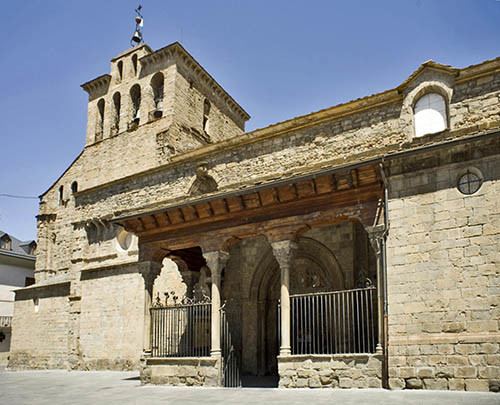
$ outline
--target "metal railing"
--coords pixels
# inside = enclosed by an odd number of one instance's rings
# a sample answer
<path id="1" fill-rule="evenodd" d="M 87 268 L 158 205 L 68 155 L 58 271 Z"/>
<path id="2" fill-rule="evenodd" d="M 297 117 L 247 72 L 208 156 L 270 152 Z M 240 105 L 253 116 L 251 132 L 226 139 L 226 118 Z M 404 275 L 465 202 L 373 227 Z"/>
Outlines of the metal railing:
<path id="1" fill-rule="evenodd" d="M 196 303 L 180 304 L 169 306 L 158 306 L 151 308 L 151 339 L 152 357 L 205 357 L 210 356 L 211 334 L 211 303 L 204 303 Z"/>
<path id="2" fill-rule="evenodd" d="M 376 292 L 376 287 L 364 288 L 324 293 L 300 294 L 290 296 L 291 314 L 291 338 L 292 354 L 322 354 L 353 353 L 374 353 L 377 345 Z"/>
<path id="3" fill-rule="evenodd" d="M 221 309 L 221 344 L 223 363 L 223 387 L 241 387 L 242 385 L 240 370 L 240 365 L 238 356 L 232 340 L 229 323 L 226 316 L 226 312 L 223 306 Z"/>
<path id="4" fill-rule="evenodd" d="M 12 323 L 12 316 L 0 316 L 0 327 L 11 327 Z"/>

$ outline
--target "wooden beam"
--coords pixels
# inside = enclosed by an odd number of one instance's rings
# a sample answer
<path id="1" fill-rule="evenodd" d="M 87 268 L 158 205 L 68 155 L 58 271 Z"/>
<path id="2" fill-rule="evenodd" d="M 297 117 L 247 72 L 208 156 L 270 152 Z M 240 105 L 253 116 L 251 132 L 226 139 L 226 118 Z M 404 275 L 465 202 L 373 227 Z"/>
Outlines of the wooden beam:
<path id="1" fill-rule="evenodd" d="M 316 194 L 315 188 L 314 185 L 314 181 L 310 180 L 300 182 L 296 183 L 296 187 L 299 200 L 301 198 L 312 196 Z"/>
<path id="2" fill-rule="evenodd" d="M 275 204 L 278 204 L 279 202 L 277 191 L 275 188 L 272 188 L 268 189 L 260 190 L 259 193 L 262 206 L 267 206 Z"/>
<path id="3" fill-rule="evenodd" d="M 182 207 L 181 210 L 183 214 L 183 216 L 186 222 L 189 222 L 198 218 L 199 218 L 197 211 L 194 206 L 184 206 L 186 207 Z"/>
<path id="4" fill-rule="evenodd" d="M 226 203 L 230 213 L 235 213 L 244 210 L 244 208 L 242 200 L 240 196 L 237 196 L 233 197 L 227 197 L 226 199 Z"/>
<path id="5" fill-rule="evenodd" d="M 295 188 L 292 184 L 286 184 L 288 185 L 284 185 L 277 188 L 279 200 L 281 203 L 286 202 L 292 201 L 297 199 L 297 194 Z"/>
<path id="6" fill-rule="evenodd" d="M 261 207 L 260 200 L 258 193 L 252 193 L 250 194 L 246 194 L 242 195 L 243 201 L 246 209 L 251 209 Z"/>
<path id="7" fill-rule="evenodd" d="M 330 193 L 260 208 L 230 212 L 223 215 L 200 218 L 189 223 L 180 223 L 169 226 L 162 230 L 149 230 L 139 233 L 140 236 L 157 238 L 170 237 L 184 233 L 182 232 L 196 233 L 206 229 L 216 229 L 235 226 L 243 224 L 254 223 L 265 221 L 278 218 L 316 213 L 317 216 L 321 217 L 322 211 L 334 209 L 341 209 L 348 211 L 347 208 L 351 207 L 359 218 L 362 211 L 362 204 L 374 201 L 377 204 L 382 195 L 382 189 L 379 184 L 375 184 L 355 189 L 351 189 L 340 192 Z"/>
<path id="8" fill-rule="evenodd" d="M 173 226 L 179 224 L 184 223 L 184 219 L 183 218 L 180 210 L 178 209 L 175 209 L 167 211 L 167 214 L 172 225 Z"/>
<path id="9" fill-rule="evenodd" d="M 207 202 L 203 202 L 205 203 L 200 203 L 195 205 L 196 211 L 200 219 L 207 218 L 209 218 L 213 216 L 213 212 L 212 211 L 209 203 Z"/>
<path id="10" fill-rule="evenodd" d="M 325 175 L 327 176 L 318 177 L 314 179 L 315 186 L 317 194 L 323 194 L 332 192 L 334 189 L 334 185 L 332 179 L 332 175 Z"/>

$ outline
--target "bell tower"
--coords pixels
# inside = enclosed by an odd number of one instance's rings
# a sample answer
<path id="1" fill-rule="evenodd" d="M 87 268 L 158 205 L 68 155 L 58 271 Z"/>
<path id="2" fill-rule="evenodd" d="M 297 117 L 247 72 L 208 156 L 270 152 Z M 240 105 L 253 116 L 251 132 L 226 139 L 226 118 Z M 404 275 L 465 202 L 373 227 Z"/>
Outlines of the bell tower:
<path id="1" fill-rule="evenodd" d="M 177 41 L 155 51 L 143 42 L 143 19 L 138 7 L 135 32 L 131 40 L 132 47 L 111 59 L 110 73 L 98 77 L 80 86 L 89 94 L 86 139 L 86 148 L 91 154 L 96 173 L 95 185 L 121 178 L 167 164 L 176 156 L 243 134 L 245 129 L 245 122 L 251 117 Z"/>

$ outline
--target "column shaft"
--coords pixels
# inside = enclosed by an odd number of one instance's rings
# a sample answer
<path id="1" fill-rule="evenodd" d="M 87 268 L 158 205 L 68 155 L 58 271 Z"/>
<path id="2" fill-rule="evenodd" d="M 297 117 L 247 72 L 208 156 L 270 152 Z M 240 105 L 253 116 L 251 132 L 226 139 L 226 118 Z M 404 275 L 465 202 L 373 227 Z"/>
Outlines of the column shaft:
<path id="1" fill-rule="evenodd" d="M 273 253 L 280 267 L 281 282 L 280 291 L 281 334 L 280 356 L 291 355 L 290 322 L 290 271 L 297 249 L 297 243 L 291 240 L 282 240 L 284 241 L 271 242 Z"/>

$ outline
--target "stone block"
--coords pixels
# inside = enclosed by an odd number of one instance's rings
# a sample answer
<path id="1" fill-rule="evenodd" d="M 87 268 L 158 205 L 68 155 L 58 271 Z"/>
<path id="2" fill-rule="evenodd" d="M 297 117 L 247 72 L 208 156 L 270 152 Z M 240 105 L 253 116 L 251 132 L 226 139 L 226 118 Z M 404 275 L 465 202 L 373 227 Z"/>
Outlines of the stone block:
<path id="1" fill-rule="evenodd" d="M 292 379 L 288 377 L 280 377 L 279 384 L 280 387 L 283 388 L 289 388 L 292 383 Z"/>
<path id="2" fill-rule="evenodd" d="M 417 367 L 416 370 L 416 374 L 418 378 L 427 378 L 434 377 L 434 368 L 428 367 Z"/>
<path id="3" fill-rule="evenodd" d="M 413 367 L 402 367 L 398 368 L 398 376 L 402 378 L 409 378 L 416 377 L 416 369 Z"/>
<path id="4" fill-rule="evenodd" d="M 381 379 L 373 377 L 368 377 L 367 380 L 367 384 L 368 388 L 382 388 L 382 383 Z M 365 387 L 367 386 L 362 386 Z"/>
<path id="5" fill-rule="evenodd" d="M 423 385 L 425 389 L 434 390 L 447 390 L 448 388 L 448 380 L 444 378 L 434 378 L 436 379 L 430 378 L 424 378 L 423 381 Z"/>
<path id="6" fill-rule="evenodd" d="M 489 390 L 489 384 L 488 380 L 478 379 L 465 379 L 465 389 L 468 391 L 479 391 L 488 392 Z"/>
<path id="7" fill-rule="evenodd" d="M 408 389 L 422 389 L 423 387 L 423 383 L 421 379 L 419 378 L 410 378 L 405 380 L 405 387 Z"/>
<path id="8" fill-rule="evenodd" d="M 339 377 L 339 387 L 342 388 L 352 388 L 353 386 L 353 380 L 350 378 L 345 377 L 341 377 L 340 379 Z"/>
<path id="9" fill-rule="evenodd" d="M 463 391 L 465 388 L 465 380 L 462 378 L 452 378 L 448 380 L 448 385 L 450 390 L 459 391 Z"/>
<path id="10" fill-rule="evenodd" d="M 310 378 L 309 377 L 308 384 L 309 388 L 320 388 L 322 384 L 321 383 L 319 376 L 314 376 Z"/>
<path id="11" fill-rule="evenodd" d="M 304 388 L 308 387 L 308 378 L 297 378 L 297 379 L 295 384 L 297 388 Z"/>
<path id="12" fill-rule="evenodd" d="M 468 366 L 462 366 L 456 368 L 455 376 L 461 378 L 475 378 L 477 375 L 477 369 L 476 367 Z"/>
<path id="13" fill-rule="evenodd" d="M 389 388 L 395 390 L 400 390 L 404 388 L 405 388 L 405 380 L 401 378 L 389 378 Z"/>
<path id="14" fill-rule="evenodd" d="M 311 369 L 298 369 L 297 372 L 297 376 L 300 378 L 307 378 L 311 377 L 312 373 Z"/>

